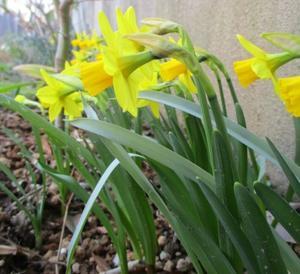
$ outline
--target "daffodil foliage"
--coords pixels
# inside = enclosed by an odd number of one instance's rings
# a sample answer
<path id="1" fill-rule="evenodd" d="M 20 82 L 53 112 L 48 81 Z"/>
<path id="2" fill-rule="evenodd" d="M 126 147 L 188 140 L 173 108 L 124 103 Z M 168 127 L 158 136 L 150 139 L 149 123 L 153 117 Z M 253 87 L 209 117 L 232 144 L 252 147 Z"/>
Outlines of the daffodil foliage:
<path id="1" fill-rule="evenodd" d="M 288 204 L 294 195 L 300 195 L 300 160 L 295 162 L 281 154 L 270 140 L 265 140 L 250 132 L 232 80 L 225 66 L 217 57 L 203 49 L 195 46 L 184 28 L 175 22 L 157 18 L 143 19 L 141 26 L 137 23 L 134 9 L 130 7 L 124 12 L 116 9 L 116 29 L 103 12 L 98 13 L 100 35 L 78 34 L 72 42 L 73 56 L 62 71 L 56 74 L 51 68 L 38 70 L 36 65 L 29 72 L 40 80 L 36 94 L 37 102 L 20 94 L 14 99 L 0 95 L 0 104 L 17 112 L 34 125 L 36 136 L 42 130 L 50 139 L 56 164 L 55 168 L 48 166 L 46 161 L 40 161 L 37 167 L 43 174 L 47 174 L 59 185 L 64 198 L 71 192 L 86 205 L 76 228 L 68 250 L 67 272 L 70 272 L 77 244 L 89 214 L 94 214 L 106 229 L 118 254 L 122 273 L 128 273 L 127 245 L 134 251 L 134 257 L 144 263 L 147 273 L 155 273 L 155 258 L 158 252 L 154 216 L 162 214 L 176 232 L 176 236 L 186 251 L 197 273 L 250 274 L 269 274 L 300 273 L 300 263 L 299 259 L 274 228 L 278 222 L 285 228 L 295 242 L 299 241 L 300 215 Z M 300 76 L 277 79 L 276 70 L 300 56 L 300 37 L 276 33 L 263 36 L 281 49 L 279 53 L 268 53 L 238 34 L 239 43 L 253 56 L 234 63 L 234 70 L 241 85 L 246 88 L 258 79 L 269 79 L 273 83 L 275 92 L 284 103 L 288 111 L 296 117 L 300 117 Z M 280 166 L 289 180 L 289 189 L 285 197 L 281 197 L 268 186 L 273 183 L 265 173 L 265 165 L 267 160 Z M 67 124 L 79 129 L 74 132 L 75 140 L 67 127 L 63 129 L 55 127 L 53 123 L 60 114 L 67 119 Z M 233 101 L 236 122 L 227 117 L 228 99 Z M 73 175 L 79 173 L 88 186 L 84 190 Z M 272 224 L 266 219 L 267 209 L 275 217 Z M 297 137 L 297 147 L 300 148 L 300 127 L 298 123 Z M 38 107 L 42 115 L 26 107 Z M 43 116 L 48 113 L 49 124 Z M 225 96 L 227 87 L 231 94 Z"/>

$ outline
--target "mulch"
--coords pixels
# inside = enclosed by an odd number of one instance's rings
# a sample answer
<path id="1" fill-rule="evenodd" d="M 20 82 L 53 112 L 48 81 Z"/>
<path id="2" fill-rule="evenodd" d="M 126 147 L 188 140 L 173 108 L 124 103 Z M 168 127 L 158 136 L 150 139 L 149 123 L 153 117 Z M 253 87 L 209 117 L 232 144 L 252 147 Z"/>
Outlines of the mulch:
<path id="1" fill-rule="evenodd" d="M 18 210 L 13 201 L 0 191 L 0 273 L 43 273 L 47 274 L 58 273 L 64 273 L 67 248 L 74 230 L 84 206 L 80 201 L 73 198 L 69 207 L 67 220 L 60 251 L 59 258 L 57 254 L 63 225 L 63 217 L 59 195 L 56 185 L 49 179 L 47 193 L 47 197 L 42 228 L 42 236 L 43 242 L 42 246 L 38 251 L 34 246 L 34 236 L 32 226 L 23 212 Z M 0 162 L 6 165 L 11 170 L 23 187 L 34 204 L 36 195 L 26 163 L 20 152 L 20 148 L 2 132 L 1 127 L 8 128 L 18 135 L 22 142 L 33 154 L 32 164 L 37 161 L 38 155 L 35 151 L 35 142 L 31 130 L 31 126 L 16 114 L 0 108 Z M 73 273 L 98 273 L 111 271 L 107 273 L 119 273 L 110 270 L 118 268 L 118 260 L 106 230 L 94 216 L 90 216 L 82 234 L 81 240 L 76 251 L 75 260 L 72 269 Z M 193 268 L 191 263 L 174 232 L 158 211 L 154 209 L 155 222 L 157 230 L 158 250 L 156 260 L 156 272 L 161 273 L 193 273 Z M 136 262 L 130 246 L 128 246 L 127 255 L 129 260 L 137 263 L 130 273 L 145 273 L 145 268 L 142 262 Z M 0 172 L 0 183 L 4 183 L 22 201 L 22 196 L 5 175 Z M 43 144 L 47 160 L 51 164 L 51 150 L 47 144 L 47 138 L 43 137 Z M 34 169 L 37 179 L 40 175 L 38 170 Z M 55 272 L 56 265 L 60 271 Z"/>

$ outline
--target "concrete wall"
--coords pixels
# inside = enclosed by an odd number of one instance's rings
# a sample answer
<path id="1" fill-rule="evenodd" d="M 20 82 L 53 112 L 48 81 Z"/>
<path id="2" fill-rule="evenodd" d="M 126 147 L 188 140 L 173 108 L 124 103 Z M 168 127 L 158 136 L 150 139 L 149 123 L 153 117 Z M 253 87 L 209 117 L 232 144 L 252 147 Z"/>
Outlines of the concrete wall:
<path id="1" fill-rule="evenodd" d="M 242 34 L 255 43 L 270 51 L 277 51 L 258 36 L 261 32 L 275 31 L 300 33 L 300 0 L 159 0 L 148 1 L 144 0 L 125 1 L 104 0 L 100 1 L 83 3 L 76 12 L 81 12 L 81 24 L 77 24 L 77 30 L 97 27 L 97 11 L 103 9 L 114 20 L 114 7 L 119 6 L 124 9 L 130 5 L 136 8 L 138 18 L 151 17 L 162 17 L 171 19 L 180 23 L 188 30 L 195 44 L 204 48 L 221 58 L 227 66 L 234 80 L 242 106 L 245 112 L 249 128 L 261 137 L 268 136 L 277 144 L 279 149 L 293 158 L 294 144 L 294 134 L 291 117 L 286 112 L 282 104 L 275 95 L 270 81 L 258 81 L 252 86 L 246 90 L 239 86 L 233 73 L 232 64 L 234 60 L 242 59 L 248 56 L 236 40 L 236 34 Z M 299 63 L 294 63 L 279 71 L 279 76 L 299 74 Z M 278 185 L 282 186 L 285 179 L 277 169 L 269 168 L 269 175 L 276 180 Z M 82 22 L 90 22 L 89 25 Z M 232 105 L 230 108 L 232 114 Z"/>

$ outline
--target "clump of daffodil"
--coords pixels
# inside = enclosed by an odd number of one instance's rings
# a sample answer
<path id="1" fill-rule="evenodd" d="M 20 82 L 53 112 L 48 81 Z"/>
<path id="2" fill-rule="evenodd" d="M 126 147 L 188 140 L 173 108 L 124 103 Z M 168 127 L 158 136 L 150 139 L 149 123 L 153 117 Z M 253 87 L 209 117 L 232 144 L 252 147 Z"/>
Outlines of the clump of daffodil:
<path id="1" fill-rule="evenodd" d="M 44 109 L 49 109 L 48 112 L 49 120 L 52 122 L 57 118 L 62 111 L 64 111 L 64 114 L 70 119 L 80 117 L 83 110 L 83 105 L 80 92 L 74 90 L 74 87 L 68 85 L 56 79 L 49 74 L 45 71 L 41 69 L 41 74 L 44 80 L 47 84 L 47 86 L 43 87 L 38 90 L 36 95 Z"/>
<path id="2" fill-rule="evenodd" d="M 76 39 L 72 40 L 71 42 L 72 46 L 80 49 L 81 50 L 86 49 L 90 49 L 95 47 L 100 44 L 100 40 L 96 33 L 94 31 L 93 35 L 88 35 L 85 33 L 80 33 L 76 34 Z"/>
<path id="3" fill-rule="evenodd" d="M 138 108 L 146 102 L 138 103 L 138 94 L 142 85 L 145 89 L 145 83 L 153 82 L 145 79 L 152 79 L 153 74 L 157 73 L 148 68 L 153 68 L 150 61 L 154 60 L 151 52 L 146 50 L 138 44 L 124 37 L 125 35 L 138 32 L 141 30 L 137 27 L 135 12 L 131 6 L 123 15 L 120 9 L 116 10 L 118 30 L 114 32 L 105 14 L 100 11 L 99 18 L 99 24 L 105 43 L 101 48 L 101 54 L 96 61 L 83 63 L 81 66 L 81 78 L 85 88 L 90 94 L 94 96 L 105 90 L 108 86 L 113 86 L 116 98 L 123 111 L 127 111 L 136 117 Z M 140 77 L 138 80 L 136 74 Z"/>
<path id="4" fill-rule="evenodd" d="M 73 64 L 82 62 L 87 60 L 96 53 L 99 52 L 101 39 L 98 36 L 95 32 L 91 35 L 87 35 L 86 33 L 80 33 L 76 34 L 76 39 L 72 40 L 71 45 L 75 48 L 72 52 L 74 57 L 72 61 L 70 62 Z"/>
<path id="5" fill-rule="evenodd" d="M 275 54 L 271 54 L 267 53 L 240 35 L 236 35 L 240 43 L 253 57 L 248 59 L 243 60 L 234 62 L 234 70 L 238 77 L 238 79 L 241 85 L 246 88 L 257 79 L 271 79 L 274 85 L 276 92 L 278 92 L 278 83 L 275 71 L 281 66 L 295 58 L 296 56 L 288 52 L 284 52 Z"/>
<path id="6" fill-rule="evenodd" d="M 296 117 L 300 117 L 300 76 L 294 76 L 296 77 L 281 78 L 279 81 L 280 97 L 284 103 L 288 112 L 292 114 L 292 115 Z"/>

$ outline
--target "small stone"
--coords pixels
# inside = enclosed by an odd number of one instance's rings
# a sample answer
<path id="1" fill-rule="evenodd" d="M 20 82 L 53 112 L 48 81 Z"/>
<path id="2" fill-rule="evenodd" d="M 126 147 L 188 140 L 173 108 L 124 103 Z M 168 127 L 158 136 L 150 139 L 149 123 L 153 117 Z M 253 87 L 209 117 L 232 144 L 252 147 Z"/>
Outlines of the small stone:
<path id="1" fill-rule="evenodd" d="M 55 194 L 59 192 L 58 187 L 55 183 L 51 183 L 49 187 L 48 188 L 48 192 Z"/>
<path id="2" fill-rule="evenodd" d="M 182 258 L 181 258 L 177 261 L 176 268 L 179 271 L 187 271 L 189 269 L 190 263 L 184 259 Z"/>
<path id="3" fill-rule="evenodd" d="M 102 226 L 98 227 L 97 228 L 97 232 L 101 233 L 102 234 L 107 234 L 108 233 L 106 228 Z"/>
<path id="4" fill-rule="evenodd" d="M 177 257 L 178 257 L 182 255 L 182 253 L 178 251 L 175 253 L 176 258 Z"/>
<path id="5" fill-rule="evenodd" d="M 78 246 L 76 250 L 76 258 L 80 261 L 84 259 L 86 254 L 86 250 L 83 248 L 81 247 L 83 246 Z"/>
<path id="6" fill-rule="evenodd" d="M 100 240 L 100 244 L 103 245 L 107 245 L 109 241 L 109 239 L 107 235 L 103 235 Z"/>
<path id="7" fill-rule="evenodd" d="M 72 272 L 75 273 L 80 273 L 80 264 L 76 262 L 76 264 L 75 262 L 72 266 Z"/>
<path id="8" fill-rule="evenodd" d="M 119 257 L 118 255 L 115 255 L 112 261 L 114 266 L 119 266 L 120 262 Z"/>
<path id="9" fill-rule="evenodd" d="M 164 246 L 166 244 L 167 240 L 168 239 L 164 236 L 162 235 L 158 237 L 158 245 L 160 246 Z"/>
<path id="10" fill-rule="evenodd" d="M 162 270 L 163 268 L 163 263 L 161 261 L 157 261 L 155 264 L 156 269 L 158 270 Z"/>
<path id="11" fill-rule="evenodd" d="M 187 263 L 192 264 L 192 262 L 190 258 L 188 257 L 185 258 L 186 262 L 189 262 Z"/>
<path id="12" fill-rule="evenodd" d="M 48 260 L 55 255 L 55 252 L 53 250 L 49 250 L 44 254 L 43 258 L 44 260 Z"/>
<path id="13" fill-rule="evenodd" d="M 165 264 L 163 270 L 168 272 L 172 272 L 172 271 L 174 267 L 174 263 L 170 260 L 168 260 Z"/>
<path id="14" fill-rule="evenodd" d="M 168 260 L 170 258 L 170 254 L 164 251 L 161 251 L 161 252 L 159 256 L 161 261 Z"/>
<path id="15" fill-rule="evenodd" d="M 5 261 L 4 260 L 0 260 L 0 267 L 2 267 L 5 263 Z"/>
<path id="16" fill-rule="evenodd" d="M 57 256 L 53 256 L 49 258 L 49 262 L 52 263 L 56 263 L 57 261 Z"/>
<path id="17" fill-rule="evenodd" d="M 65 237 L 62 242 L 62 247 L 67 248 L 68 247 L 70 243 L 70 239 L 67 237 Z"/>
<path id="18" fill-rule="evenodd" d="M 61 256 L 65 256 L 67 253 L 67 248 L 63 247 L 62 249 L 61 247 L 60 254 Z"/>

